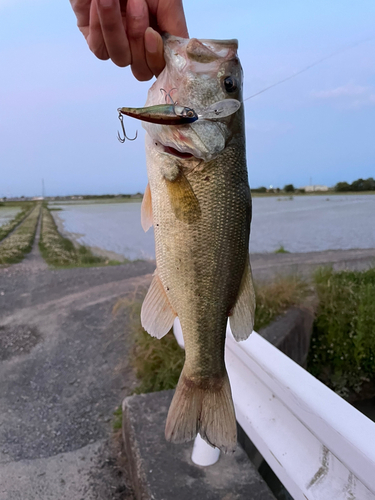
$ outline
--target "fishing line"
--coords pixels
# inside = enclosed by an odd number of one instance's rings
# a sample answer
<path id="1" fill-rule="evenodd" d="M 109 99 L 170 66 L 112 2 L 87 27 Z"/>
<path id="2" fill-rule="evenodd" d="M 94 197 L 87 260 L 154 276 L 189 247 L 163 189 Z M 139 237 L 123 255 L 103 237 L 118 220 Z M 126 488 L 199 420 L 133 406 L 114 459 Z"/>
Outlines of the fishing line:
<path id="1" fill-rule="evenodd" d="M 268 90 L 281 84 L 295 77 L 317 65 L 328 59 L 353 48 L 363 43 L 373 40 L 375 37 L 371 37 L 364 40 L 362 40 L 344 48 L 338 50 L 320 59 L 309 65 L 297 72 L 271 85 L 256 93 L 246 98 L 243 102 L 244 102 L 263 93 Z"/>

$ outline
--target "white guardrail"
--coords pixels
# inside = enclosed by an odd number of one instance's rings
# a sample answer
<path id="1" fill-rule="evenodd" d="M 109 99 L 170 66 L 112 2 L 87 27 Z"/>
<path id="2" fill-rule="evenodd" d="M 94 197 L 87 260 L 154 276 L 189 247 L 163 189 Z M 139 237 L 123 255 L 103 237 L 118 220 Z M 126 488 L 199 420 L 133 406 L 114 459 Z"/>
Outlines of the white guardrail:
<path id="1" fill-rule="evenodd" d="M 228 325 L 225 357 L 238 422 L 277 476 L 295 500 L 375 500 L 375 423 L 362 414 L 255 332 L 245 341 L 236 343 Z M 192 460 L 199 465 L 211 465 L 219 458 L 219 451 L 210 447 L 198 436 L 194 445 Z M 180 323 L 177 317 L 174 326 L 174 333 L 180 346 L 184 347 Z"/>

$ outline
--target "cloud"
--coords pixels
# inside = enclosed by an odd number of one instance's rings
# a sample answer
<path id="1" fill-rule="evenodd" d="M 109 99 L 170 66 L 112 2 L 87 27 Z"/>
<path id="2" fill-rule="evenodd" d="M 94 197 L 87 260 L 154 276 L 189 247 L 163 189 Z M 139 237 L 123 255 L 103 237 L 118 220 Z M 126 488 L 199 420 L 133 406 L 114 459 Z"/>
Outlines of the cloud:
<path id="1" fill-rule="evenodd" d="M 330 100 L 333 102 L 340 104 L 341 107 L 350 108 L 357 108 L 375 104 L 375 88 L 371 86 L 365 86 L 357 85 L 351 82 L 347 84 L 330 90 L 312 91 L 310 95 L 312 98 L 324 100 Z"/>

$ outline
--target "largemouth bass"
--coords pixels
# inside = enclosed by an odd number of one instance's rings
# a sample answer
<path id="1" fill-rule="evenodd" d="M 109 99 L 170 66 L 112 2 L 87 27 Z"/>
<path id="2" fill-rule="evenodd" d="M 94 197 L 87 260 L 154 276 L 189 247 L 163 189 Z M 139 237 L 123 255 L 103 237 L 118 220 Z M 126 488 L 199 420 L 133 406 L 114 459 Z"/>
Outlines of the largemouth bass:
<path id="1" fill-rule="evenodd" d="M 251 217 L 251 199 L 246 165 L 245 146 L 244 113 L 242 107 L 225 118 L 214 120 L 201 119 L 182 125 L 164 125 L 162 120 L 158 123 L 145 122 L 147 166 L 149 182 L 142 205 L 142 224 L 145 230 L 154 225 L 157 268 L 142 307 L 141 315 L 142 325 L 151 335 L 160 338 L 169 331 L 176 316 L 180 319 L 184 338 L 186 355 L 185 362 L 167 418 L 165 433 L 168 441 L 183 442 L 193 439 L 198 432 L 209 443 L 226 452 L 233 451 L 236 445 L 236 422 L 229 381 L 224 361 L 224 349 L 228 316 L 234 337 L 238 340 L 246 339 L 252 333 L 255 304 L 248 249 Z M 165 96 L 159 90 L 173 91 L 173 98 L 179 105 L 191 108 L 198 114 L 215 103 L 228 99 L 242 101 L 242 69 L 237 54 L 238 41 L 184 39 L 170 36 L 165 39 L 165 53 L 166 67 L 149 90 L 146 106 L 155 106 L 165 104 Z"/>

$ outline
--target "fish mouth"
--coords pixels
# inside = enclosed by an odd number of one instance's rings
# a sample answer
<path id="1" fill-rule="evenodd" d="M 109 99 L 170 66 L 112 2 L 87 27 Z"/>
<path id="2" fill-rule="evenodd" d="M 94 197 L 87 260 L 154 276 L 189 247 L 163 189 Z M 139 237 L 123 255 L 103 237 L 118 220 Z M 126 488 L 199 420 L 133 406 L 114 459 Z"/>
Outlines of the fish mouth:
<path id="1" fill-rule="evenodd" d="M 163 152 L 170 155 L 174 156 L 181 159 L 188 159 L 197 158 L 191 153 L 187 152 L 183 152 L 176 149 L 172 147 L 162 145 L 163 147 Z"/>

